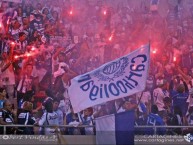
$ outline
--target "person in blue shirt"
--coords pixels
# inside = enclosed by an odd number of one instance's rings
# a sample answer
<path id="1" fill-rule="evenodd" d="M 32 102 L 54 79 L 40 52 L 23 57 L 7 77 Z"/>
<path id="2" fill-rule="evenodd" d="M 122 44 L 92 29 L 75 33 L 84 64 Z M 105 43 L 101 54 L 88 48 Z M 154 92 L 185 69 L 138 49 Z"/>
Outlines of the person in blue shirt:
<path id="1" fill-rule="evenodd" d="M 176 89 L 170 90 L 171 91 L 171 95 L 173 102 L 173 107 L 176 106 L 178 106 L 182 112 L 182 114 L 183 118 L 184 118 L 187 112 L 188 108 L 188 104 L 187 100 L 189 95 L 188 87 L 186 83 L 183 80 L 183 84 L 181 84 L 177 85 Z"/>
<path id="2" fill-rule="evenodd" d="M 68 113 L 65 118 L 65 123 L 63 124 L 67 125 L 71 125 L 73 127 L 70 127 L 66 128 L 65 132 L 66 130 L 65 134 L 70 135 L 78 135 L 83 134 L 82 130 L 78 128 L 74 128 L 77 127 L 79 124 L 80 126 L 80 121 L 77 113 L 74 113 L 72 106 L 70 106 L 70 108 L 71 112 Z"/>
<path id="3" fill-rule="evenodd" d="M 135 125 L 138 126 L 142 126 L 146 125 L 147 121 L 147 116 L 148 112 L 147 114 L 147 108 L 145 104 L 143 103 L 139 103 L 138 108 L 136 112 L 136 118 Z M 135 130 L 135 134 L 144 134 L 145 129 L 143 128 L 138 128 Z"/>
<path id="4" fill-rule="evenodd" d="M 158 114 L 158 107 L 156 105 L 152 105 L 151 108 L 151 113 L 148 115 L 147 120 L 147 125 L 150 126 L 164 126 L 165 124 L 163 120 Z M 156 133 L 157 135 L 164 135 L 166 133 L 166 129 L 164 128 L 158 127 L 156 131 L 157 132 L 155 132 L 154 128 L 147 128 L 146 130 L 146 134 L 148 134 L 152 135 Z"/>
<path id="5" fill-rule="evenodd" d="M 6 93 L 6 90 L 4 88 L 0 88 L 0 109 L 4 108 L 3 107 L 3 103 L 5 102 Z"/>

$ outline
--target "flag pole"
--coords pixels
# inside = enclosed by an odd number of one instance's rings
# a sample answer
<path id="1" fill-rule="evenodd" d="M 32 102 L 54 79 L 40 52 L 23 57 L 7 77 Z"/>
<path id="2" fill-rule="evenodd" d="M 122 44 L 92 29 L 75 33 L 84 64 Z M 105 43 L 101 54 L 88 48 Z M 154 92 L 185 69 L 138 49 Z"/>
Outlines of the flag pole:
<path id="1" fill-rule="evenodd" d="M 137 106 L 139 106 L 141 100 L 143 95 L 143 90 L 142 92 L 139 99 L 138 100 Z"/>
<path id="2" fill-rule="evenodd" d="M 56 127 L 56 133 L 57 141 L 57 145 L 67 145 L 67 142 L 63 135 L 61 133 L 58 127 Z"/>
<path id="3" fill-rule="evenodd" d="M 149 47 L 151 51 L 151 40 L 149 38 Z"/>
<path id="4" fill-rule="evenodd" d="M 79 120 L 79 122 L 82 123 L 82 120 L 80 112 L 77 113 Z"/>
<path id="5" fill-rule="evenodd" d="M 143 95 L 144 90 L 143 90 L 138 101 L 137 106 L 139 106 L 141 100 Z M 148 45 L 149 43 L 149 47 L 151 50 L 151 41 L 149 37 L 149 41 Z M 146 85 L 145 84 L 145 86 L 146 86 Z"/>

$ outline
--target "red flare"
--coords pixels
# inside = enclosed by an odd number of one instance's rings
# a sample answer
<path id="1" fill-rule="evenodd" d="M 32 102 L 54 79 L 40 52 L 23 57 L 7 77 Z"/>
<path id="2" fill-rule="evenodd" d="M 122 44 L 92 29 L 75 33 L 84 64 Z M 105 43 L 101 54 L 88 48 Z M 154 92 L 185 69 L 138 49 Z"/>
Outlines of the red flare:
<path id="1" fill-rule="evenodd" d="M 20 57 L 17 55 L 15 55 L 14 58 L 17 59 Z"/>
<path id="2" fill-rule="evenodd" d="M 31 50 L 33 51 L 37 48 L 34 47 L 32 47 Z"/>
<path id="3" fill-rule="evenodd" d="M 112 41 L 113 36 L 112 34 L 109 38 L 109 41 Z"/>
<path id="4" fill-rule="evenodd" d="M 173 60 L 175 63 L 176 61 L 176 57 L 174 55 Z"/>
<path id="5" fill-rule="evenodd" d="M 29 57 L 32 55 L 29 53 L 27 53 L 26 56 Z"/>
<path id="6" fill-rule="evenodd" d="M 153 50 L 152 53 L 155 54 L 158 52 L 155 50 Z"/>

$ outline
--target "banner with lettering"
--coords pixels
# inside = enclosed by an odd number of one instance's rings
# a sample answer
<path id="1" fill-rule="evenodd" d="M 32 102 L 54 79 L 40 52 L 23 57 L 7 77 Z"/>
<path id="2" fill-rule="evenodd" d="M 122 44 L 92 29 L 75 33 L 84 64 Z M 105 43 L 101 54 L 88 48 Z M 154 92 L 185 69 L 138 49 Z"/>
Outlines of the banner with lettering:
<path id="1" fill-rule="evenodd" d="M 125 97 L 136 93 L 144 90 L 146 85 L 146 81 L 148 73 L 150 57 L 150 48 L 149 43 L 148 45 L 144 45 L 127 55 L 107 63 L 92 71 L 82 75 L 76 77 L 71 80 L 71 84 L 68 90 L 69 95 L 74 112 L 76 113 L 87 108 L 109 101 Z"/>

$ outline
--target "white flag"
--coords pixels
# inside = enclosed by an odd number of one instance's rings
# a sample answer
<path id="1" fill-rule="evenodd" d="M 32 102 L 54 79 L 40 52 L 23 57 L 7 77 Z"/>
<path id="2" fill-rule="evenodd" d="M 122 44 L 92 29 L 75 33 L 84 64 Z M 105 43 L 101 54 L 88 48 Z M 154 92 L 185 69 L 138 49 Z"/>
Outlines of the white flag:
<path id="1" fill-rule="evenodd" d="M 82 75 L 76 77 L 71 80 L 71 85 L 68 90 L 71 103 L 75 113 L 79 112 L 89 107 L 109 101 L 117 99 L 131 95 L 144 90 L 145 88 L 149 65 L 150 57 L 150 45 L 145 45 L 127 55 L 107 63 L 92 71 Z"/>

